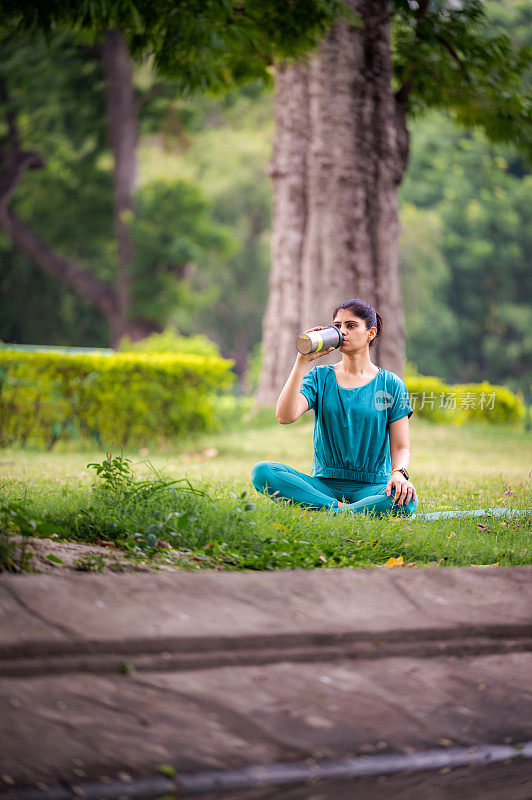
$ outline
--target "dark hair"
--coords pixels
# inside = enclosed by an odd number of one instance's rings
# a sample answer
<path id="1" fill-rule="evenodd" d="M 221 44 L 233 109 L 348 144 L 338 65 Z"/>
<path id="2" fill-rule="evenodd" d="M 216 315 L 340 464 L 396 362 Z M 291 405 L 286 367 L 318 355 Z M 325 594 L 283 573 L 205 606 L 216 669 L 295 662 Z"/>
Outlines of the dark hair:
<path id="1" fill-rule="evenodd" d="M 353 298 L 348 300 L 336 307 L 333 313 L 333 320 L 340 309 L 349 310 L 355 316 L 365 320 L 367 330 L 373 326 L 377 328 L 377 333 L 370 343 L 370 348 L 374 343 L 376 338 L 381 334 L 383 327 L 382 318 L 369 303 L 361 299 Z"/>

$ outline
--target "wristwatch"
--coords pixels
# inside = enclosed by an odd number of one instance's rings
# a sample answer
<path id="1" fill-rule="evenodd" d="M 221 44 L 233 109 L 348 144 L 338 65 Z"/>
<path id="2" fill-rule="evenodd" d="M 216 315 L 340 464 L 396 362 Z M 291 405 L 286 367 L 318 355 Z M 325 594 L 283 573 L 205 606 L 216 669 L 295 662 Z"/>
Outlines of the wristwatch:
<path id="1" fill-rule="evenodd" d="M 393 472 L 398 471 L 402 473 L 406 480 L 409 480 L 409 474 L 405 468 L 397 468 L 391 471 L 393 475 Z"/>

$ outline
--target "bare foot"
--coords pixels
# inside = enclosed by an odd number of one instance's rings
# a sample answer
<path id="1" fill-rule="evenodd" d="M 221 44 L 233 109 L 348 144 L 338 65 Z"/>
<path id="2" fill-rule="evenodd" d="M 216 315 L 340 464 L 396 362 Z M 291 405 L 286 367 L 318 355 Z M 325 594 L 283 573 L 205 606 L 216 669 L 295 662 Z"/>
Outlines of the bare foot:
<path id="1" fill-rule="evenodd" d="M 348 503 L 338 501 L 338 507 L 344 506 L 348 505 Z"/>

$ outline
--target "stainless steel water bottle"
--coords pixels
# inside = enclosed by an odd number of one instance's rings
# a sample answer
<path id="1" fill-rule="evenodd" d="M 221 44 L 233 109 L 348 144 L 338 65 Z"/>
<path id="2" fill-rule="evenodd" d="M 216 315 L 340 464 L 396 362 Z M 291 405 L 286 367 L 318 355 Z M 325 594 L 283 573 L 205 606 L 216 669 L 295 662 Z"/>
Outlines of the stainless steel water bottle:
<path id="1" fill-rule="evenodd" d="M 326 326 L 319 330 L 306 332 L 298 336 L 296 342 L 296 347 L 299 352 L 305 355 L 327 349 L 331 347 L 338 348 L 343 344 L 343 336 L 339 329 L 335 326 Z"/>

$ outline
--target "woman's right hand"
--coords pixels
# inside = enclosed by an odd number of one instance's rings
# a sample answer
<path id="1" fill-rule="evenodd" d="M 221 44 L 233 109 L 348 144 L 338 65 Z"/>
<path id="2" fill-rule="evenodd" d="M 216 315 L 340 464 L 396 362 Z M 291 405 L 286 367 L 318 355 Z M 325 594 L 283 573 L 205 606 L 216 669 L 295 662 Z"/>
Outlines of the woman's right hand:
<path id="1" fill-rule="evenodd" d="M 305 355 L 298 352 L 297 356 L 297 360 L 303 361 L 304 363 L 308 363 L 321 357 L 328 355 L 337 348 L 331 347 L 324 350 L 310 353 Z M 324 329 L 325 326 L 316 326 L 314 327 L 303 332 L 303 333 L 307 333 Z"/>

